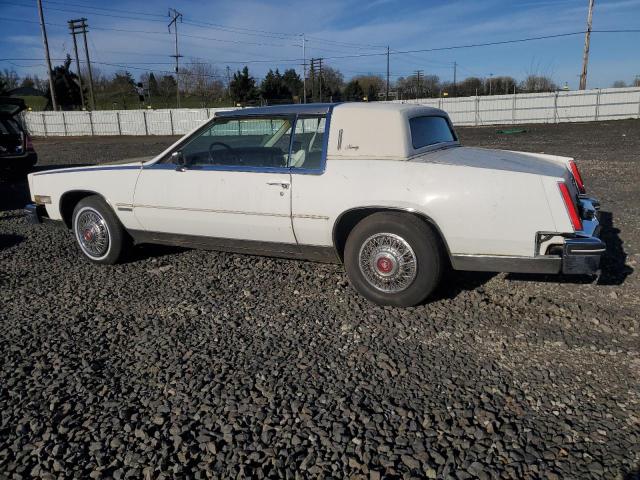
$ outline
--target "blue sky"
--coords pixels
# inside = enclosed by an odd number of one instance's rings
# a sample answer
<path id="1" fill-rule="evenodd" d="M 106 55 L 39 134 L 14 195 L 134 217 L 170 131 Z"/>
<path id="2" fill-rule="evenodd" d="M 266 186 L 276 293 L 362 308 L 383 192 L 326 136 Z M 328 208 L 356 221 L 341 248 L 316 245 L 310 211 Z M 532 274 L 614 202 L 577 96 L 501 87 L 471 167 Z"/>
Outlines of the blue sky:
<path id="1" fill-rule="evenodd" d="M 307 57 L 326 57 L 325 63 L 341 70 L 346 78 L 363 73 L 384 73 L 387 64 L 384 56 L 366 56 L 355 58 L 330 58 L 343 56 L 383 52 L 386 45 L 397 51 L 412 50 L 499 41 L 585 30 L 587 0 L 463 0 L 443 1 L 421 0 L 324 0 L 316 3 L 297 0 L 260 1 L 183 1 L 173 3 L 118 0 L 109 2 L 85 0 L 43 0 L 52 57 L 61 58 L 72 51 L 72 41 L 66 25 L 68 19 L 87 16 L 90 27 L 90 52 L 97 68 L 107 73 L 123 69 L 109 64 L 127 65 L 136 78 L 147 69 L 170 70 L 173 51 L 173 36 L 167 32 L 167 12 L 170 5 L 184 14 L 184 22 L 179 25 L 181 54 L 188 60 L 212 62 L 221 75 L 228 64 L 233 71 L 248 62 L 251 73 L 260 78 L 270 67 L 301 69 L 301 33 L 306 33 Z M 566 82 L 575 89 L 580 71 L 584 36 L 577 35 L 525 43 L 444 51 L 391 55 L 391 78 L 408 75 L 418 68 L 447 80 L 453 79 L 453 61 L 458 63 L 458 80 L 468 76 L 510 75 L 520 79 L 531 73 L 549 74 L 560 86 Z M 21 60 L 0 60 L 0 69 L 14 69 L 20 73 L 44 74 L 44 57 L 35 0 L 0 0 L 0 59 L 25 59 Z M 630 82 L 640 73 L 640 33 L 619 34 L 593 33 L 588 82 L 588 87 L 608 87 L 615 79 Z M 640 29 L 640 0 L 596 0 L 593 29 Z"/>

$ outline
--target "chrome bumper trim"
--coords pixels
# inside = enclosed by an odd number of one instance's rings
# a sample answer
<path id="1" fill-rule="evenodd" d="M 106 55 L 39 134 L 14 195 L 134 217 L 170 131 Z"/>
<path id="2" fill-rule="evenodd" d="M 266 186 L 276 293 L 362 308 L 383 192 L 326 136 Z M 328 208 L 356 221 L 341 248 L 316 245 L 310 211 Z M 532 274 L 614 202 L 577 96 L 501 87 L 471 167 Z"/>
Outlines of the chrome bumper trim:
<path id="1" fill-rule="evenodd" d="M 512 256 L 474 255 L 452 255 L 451 259 L 453 268 L 457 270 L 496 272 L 523 273 L 556 274 L 561 271 L 562 263 L 562 258 L 556 255 L 540 255 L 532 257 Z"/>
<path id="2" fill-rule="evenodd" d="M 598 200 L 584 196 L 580 196 L 579 200 L 582 213 L 582 219 L 583 229 L 575 234 L 575 236 L 565 239 L 562 257 L 562 273 L 566 274 L 589 275 L 594 275 L 599 271 L 601 256 L 606 252 L 606 244 L 599 238 L 601 227 L 599 222 L 598 213 L 600 209 L 600 204 Z"/>

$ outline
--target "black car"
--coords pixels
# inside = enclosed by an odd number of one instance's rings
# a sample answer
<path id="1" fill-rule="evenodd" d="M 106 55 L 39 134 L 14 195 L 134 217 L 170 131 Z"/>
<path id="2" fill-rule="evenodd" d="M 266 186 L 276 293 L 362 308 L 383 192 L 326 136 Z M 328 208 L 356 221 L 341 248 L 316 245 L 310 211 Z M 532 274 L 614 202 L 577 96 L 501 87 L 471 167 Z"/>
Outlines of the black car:
<path id="1" fill-rule="evenodd" d="M 32 168 L 37 162 L 37 155 L 35 151 L 30 137 L 24 128 L 18 116 L 26 107 L 25 103 L 22 99 L 7 97 L 0 97 L 0 170 L 6 170 L 26 172 Z"/>

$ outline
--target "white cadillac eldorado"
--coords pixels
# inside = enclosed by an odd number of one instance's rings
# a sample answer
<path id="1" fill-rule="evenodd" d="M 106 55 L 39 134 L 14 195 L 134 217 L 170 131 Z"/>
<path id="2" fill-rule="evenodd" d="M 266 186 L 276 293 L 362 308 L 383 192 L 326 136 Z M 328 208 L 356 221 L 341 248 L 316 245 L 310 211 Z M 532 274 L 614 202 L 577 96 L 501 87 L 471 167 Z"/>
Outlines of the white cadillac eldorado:
<path id="1" fill-rule="evenodd" d="M 27 176 L 33 204 L 27 205 L 27 214 L 33 224 L 48 220 L 60 221 L 73 232 L 82 253 L 94 263 L 113 264 L 135 243 L 156 243 L 342 263 L 353 286 L 364 296 L 379 304 L 409 306 L 422 302 L 433 292 L 446 268 L 477 271 L 585 274 L 595 274 L 606 245 L 599 239 L 598 202 L 586 196 L 580 174 L 572 158 L 461 146 L 445 111 L 415 105 L 346 103 L 294 105 L 244 109 L 217 113 L 215 117 L 155 157 L 129 160 L 125 163 L 42 171 Z"/>

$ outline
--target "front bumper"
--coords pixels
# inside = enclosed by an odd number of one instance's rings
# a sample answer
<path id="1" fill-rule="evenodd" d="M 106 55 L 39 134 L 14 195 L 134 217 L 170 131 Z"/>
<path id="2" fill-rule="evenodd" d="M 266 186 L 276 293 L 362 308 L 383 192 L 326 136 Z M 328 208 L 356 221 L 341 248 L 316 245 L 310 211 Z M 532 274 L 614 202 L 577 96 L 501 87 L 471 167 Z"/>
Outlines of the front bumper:
<path id="1" fill-rule="evenodd" d="M 47 213 L 45 205 L 39 205 L 34 203 L 30 203 L 25 206 L 24 210 L 26 217 L 28 223 L 33 224 L 40 224 L 50 220 Z"/>
<path id="2" fill-rule="evenodd" d="M 562 273 L 567 274 L 595 274 L 599 270 L 601 257 L 606 252 L 606 244 L 599 238 L 601 229 L 598 216 L 600 205 L 597 200 L 587 197 L 581 197 L 579 201 L 583 227 L 581 231 L 575 233 L 575 235 L 565 240 L 562 253 Z"/>

